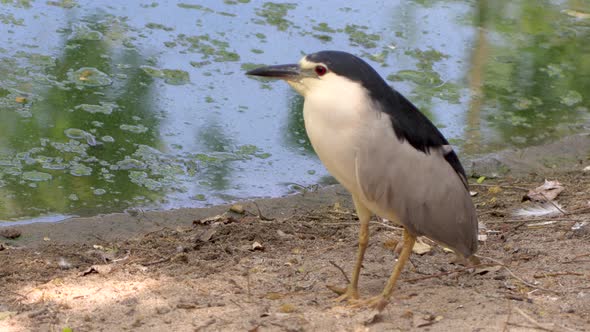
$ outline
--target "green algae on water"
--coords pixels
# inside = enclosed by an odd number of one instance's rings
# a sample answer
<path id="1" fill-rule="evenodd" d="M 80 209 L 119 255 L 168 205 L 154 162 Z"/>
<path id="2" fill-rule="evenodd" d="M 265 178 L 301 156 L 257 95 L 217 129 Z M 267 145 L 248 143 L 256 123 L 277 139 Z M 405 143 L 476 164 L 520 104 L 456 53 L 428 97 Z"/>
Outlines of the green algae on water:
<path id="1" fill-rule="evenodd" d="M 583 97 L 582 96 L 579 92 L 573 90 L 569 90 L 566 95 L 561 98 L 560 102 L 565 105 L 568 106 L 573 106 L 582 102 L 583 101 Z"/>
<path id="2" fill-rule="evenodd" d="M 60 0 L 58 1 L 47 1 L 46 3 L 49 5 L 69 9 L 74 7 L 77 6 L 77 2 L 74 0 Z"/>
<path id="3" fill-rule="evenodd" d="M 173 31 L 174 29 L 174 28 L 166 26 L 162 24 L 150 22 L 150 23 L 145 24 L 146 27 L 150 29 L 154 29 L 168 31 Z"/>
<path id="4" fill-rule="evenodd" d="M 190 77 L 188 72 L 182 70 L 172 69 L 160 69 L 153 67 L 144 65 L 140 67 L 144 72 L 150 76 L 157 78 L 163 78 L 166 83 L 173 85 L 182 85 L 186 84 L 190 82 Z"/>
<path id="5" fill-rule="evenodd" d="M 327 23 L 323 22 L 312 27 L 312 29 L 320 32 L 327 33 L 335 33 L 336 31 L 336 30 L 330 27 Z"/>
<path id="6" fill-rule="evenodd" d="M 190 82 L 190 77 L 188 72 L 182 70 L 172 69 L 164 69 L 162 70 L 164 81 L 165 82 L 172 85 L 182 85 L 186 84 Z"/>
<path id="7" fill-rule="evenodd" d="M 240 57 L 238 53 L 229 50 L 230 44 L 226 41 L 213 38 L 208 35 L 191 35 L 179 34 L 176 39 L 175 43 L 185 48 L 185 52 L 192 52 L 201 54 L 204 59 L 208 59 L 212 58 L 214 62 L 224 62 L 239 61 Z"/>
<path id="8" fill-rule="evenodd" d="M 178 3 L 177 6 L 181 8 L 188 9 L 194 9 L 202 11 L 209 13 L 213 13 L 215 11 L 211 9 L 201 5 L 196 4 Z"/>
<path id="9" fill-rule="evenodd" d="M 279 31 L 285 31 L 293 25 L 293 23 L 285 18 L 287 15 L 289 10 L 295 9 L 297 5 L 294 3 L 279 3 L 267 2 L 263 4 L 262 8 L 256 10 L 256 15 L 264 18 L 267 24 L 275 26 Z"/>
<path id="10" fill-rule="evenodd" d="M 145 163 L 139 160 L 127 157 L 126 158 L 116 163 L 116 169 L 123 170 L 138 169 L 142 169 L 146 168 L 146 167 Z"/>
<path id="11" fill-rule="evenodd" d="M 52 175 L 51 174 L 37 171 L 31 171 L 27 172 L 23 172 L 21 177 L 25 180 L 37 182 L 48 181 L 52 179 Z"/>
<path id="12" fill-rule="evenodd" d="M 120 127 L 121 130 L 127 131 L 138 134 L 147 132 L 148 130 L 148 128 L 140 124 L 138 125 L 121 124 Z"/>
<path id="13" fill-rule="evenodd" d="M 106 189 L 98 188 L 93 190 L 93 194 L 97 196 L 101 196 L 107 193 Z"/>
<path id="14" fill-rule="evenodd" d="M 73 41 L 99 41 L 103 39 L 103 35 L 100 31 L 93 30 L 84 23 L 77 23 L 72 26 L 72 32 L 68 38 L 68 40 Z"/>
<path id="15" fill-rule="evenodd" d="M 345 27 L 345 33 L 348 34 L 350 42 L 354 45 L 358 45 L 362 46 L 366 48 L 374 48 L 378 46 L 376 42 L 381 40 L 381 37 L 377 34 L 370 34 L 365 32 L 369 28 L 366 26 L 361 26 L 354 24 L 350 24 Z"/>
<path id="16" fill-rule="evenodd" d="M 74 163 L 70 166 L 70 174 L 74 176 L 80 177 L 85 176 L 90 176 L 92 173 L 92 168 L 89 167 L 82 164 Z"/>
<path id="17" fill-rule="evenodd" d="M 74 107 L 75 110 L 80 110 L 94 114 L 96 113 L 100 113 L 104 114 L 109 115 L 117 108 L 117 105 L 113 103 L 102 102 L 98 105 L 86 104 L 81 104 Z"/>

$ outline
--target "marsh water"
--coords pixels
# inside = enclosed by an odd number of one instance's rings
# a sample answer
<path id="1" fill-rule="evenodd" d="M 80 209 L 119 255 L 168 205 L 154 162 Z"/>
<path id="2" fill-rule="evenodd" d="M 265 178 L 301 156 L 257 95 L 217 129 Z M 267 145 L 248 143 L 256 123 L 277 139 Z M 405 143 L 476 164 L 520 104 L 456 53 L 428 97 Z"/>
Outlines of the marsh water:
<path id="1" fill-rule="evenodd" d="M 590 4 L 587 0 L 445 1 L 426 0 L 404 1 L 301 1 L 285 3 L 248 0 L 164 1 L 0 0 L 0 221 L 55 221 L 70 215 L 88 215 L 128 210 L 204 206 L 246 198 L 279 196 L 332 180 L 310 148 L 301 114 L 303 100 L 281 82 L 270 82 L 246 77 L 243 72 L 262 64 L 295 63 L 304 54 L 325 49 L 345 50 L 367 59 L 391 84 L 418 105 L 461 152 L 462 158 L 505 148 L 538 144 L 590 128 Z"/>

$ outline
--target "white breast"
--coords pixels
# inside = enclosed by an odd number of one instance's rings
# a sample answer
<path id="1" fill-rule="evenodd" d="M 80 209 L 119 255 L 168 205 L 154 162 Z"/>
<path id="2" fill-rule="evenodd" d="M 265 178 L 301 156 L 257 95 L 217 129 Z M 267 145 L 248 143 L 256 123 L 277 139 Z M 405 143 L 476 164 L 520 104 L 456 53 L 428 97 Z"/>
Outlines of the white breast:
<path id="1" fill-rule="evenodd" d="M 339 79 L 314 90 L 305 96 L 304 113 L 305 127 L 313 147 L 320 159 L 331 174 L 344 186 L 351 192 L 356 192 L 357 181 L 355 175 L 355 156 L 359 145 L 359 141 L 362 137 L 361 133 L 366 125 L 367 119 L 375 117 L 375 112 L 369 109 L 367 92 L 359 84 L 348 80 Z"/>

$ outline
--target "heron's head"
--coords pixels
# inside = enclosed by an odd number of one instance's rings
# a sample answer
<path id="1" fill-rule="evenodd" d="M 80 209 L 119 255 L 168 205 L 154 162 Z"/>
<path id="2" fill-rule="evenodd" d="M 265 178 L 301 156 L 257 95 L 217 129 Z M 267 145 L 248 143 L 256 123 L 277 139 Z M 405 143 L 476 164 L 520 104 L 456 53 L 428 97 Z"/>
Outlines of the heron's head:
<path id="1" fill-rule="evenodd" d="M 361 59 L 349 53 L 338 51 L 322 51 L 305 56 L 296 64 L 277 65 L 258 68 L 245 73 L 249 75 L 285 80 L 291 87 L 304 97 L 311 93 L 317 92 L 337 98 L 346 98 L 347 94 L 361 89 L 372 93 L 376 89 L 384 87 L 388 88 L 387 84 L 371 66 Z"/>

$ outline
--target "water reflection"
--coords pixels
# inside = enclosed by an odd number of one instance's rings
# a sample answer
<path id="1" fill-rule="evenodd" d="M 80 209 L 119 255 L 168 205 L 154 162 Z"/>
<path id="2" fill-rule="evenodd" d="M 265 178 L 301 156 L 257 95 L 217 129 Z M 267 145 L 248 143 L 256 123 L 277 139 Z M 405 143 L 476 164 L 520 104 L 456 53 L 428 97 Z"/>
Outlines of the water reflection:
<path id="1" fill-rule="evenodd" d="M 496 2 L 480 0 L 478 4 L 480 32 L 474 57 L 474 65 L 483 67 L 481 75 L 483 105 L 486 109 L 483 115 L 487 125 L 496 133 L 487 132 L 493 139 L 487 141 L 503 146 L 508 142 L 519 146 L 535 144 L 553 138 L 584 129 L 589 117 L 590 60 L 581 54 L 590 54 L 590 28 L 580 26 L 581 21 L 570 14 L 574 11 L 590 9 L 588 3 L 572 1 L 570 9 L 566 10 L 558 3 L 546 0 L 541 1 Z"/>
<path id="2" fill-rule="evenodd" d="M 135 152 L 138 146 L 159 146 L 159 120 L 152 107 L 155 91 L 152 87 L 152 79 L 138 67 L 146 62 L 134 48 L 113 48 L 126 36 L 113 34 L 113 27 L 125 24 L 111 15 L 100 13 L 80 18 L 70 16 L 66 26 L 73 28 L 62 30 L 61 52 L 53 57 L 21 57 L 27 72 L 23 75 L 17 71 L 13 83 L 7 90 L 16 103 L 11 111 L 0 112 L 0 129 L 6 141 L 2 144 L 4 164 L 9 160 L 11 169 L 3 172 L 2 200 L 0 206 L 5 207 L 0 217 L 6 219 L 43 213 L 74 211 L 83 213 L 84 210 L 94 211 L 98 208 L 105 212 L 119 210 L 130 204 L 140 204 L 147 199 L 154 200 L 162 193 L 132 183 L 129 168 L 120 167 L 120 162 Z M 144 169 L 149 167 L 139 162 L 133 168 Z M 130 132 L 128 128 L 142 128 L 150 129 Z M 84 133 L 77 137 L 74 133 Z"/>

